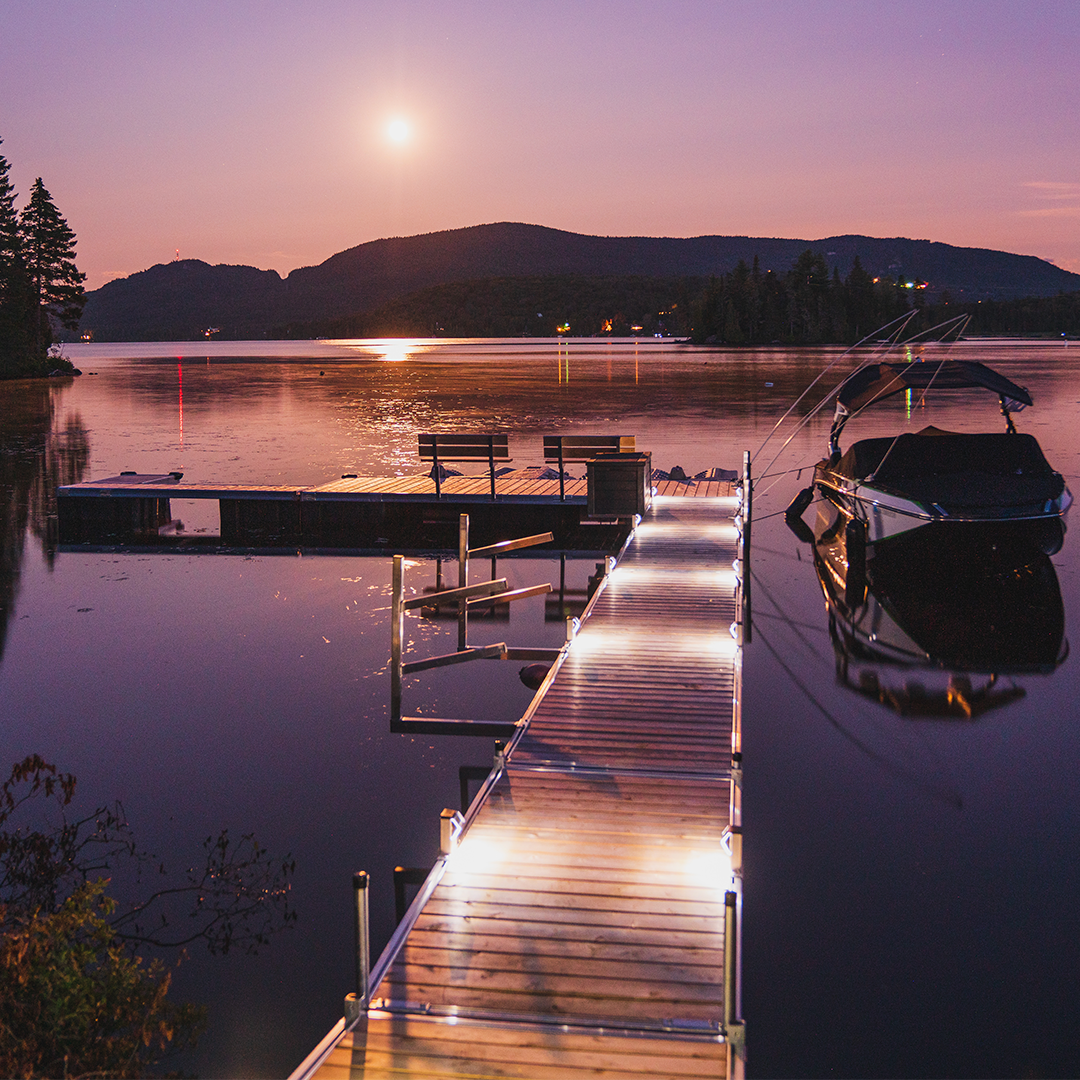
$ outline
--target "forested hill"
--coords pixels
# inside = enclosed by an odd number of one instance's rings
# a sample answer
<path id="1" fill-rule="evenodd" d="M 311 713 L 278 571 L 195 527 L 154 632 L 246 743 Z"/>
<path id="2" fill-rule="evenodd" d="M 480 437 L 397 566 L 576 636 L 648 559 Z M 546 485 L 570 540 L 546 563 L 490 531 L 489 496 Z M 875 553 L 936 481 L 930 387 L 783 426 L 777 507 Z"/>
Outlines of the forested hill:
<path id="1" fill-rule="evenodd" d="M 261 338 L 284 326 L 313 325 L 358 316 L 432 287 L 477 280 L 563 276 L 688 279 L 730 273 L 742 259 L 750 265 L 756 257 L 762 269 L 785 274 L 808 247 L 823 257 L 830 268 L 846 278 L 857 256 L 870 275 L 926 281 L 931 296 L 947 290 L 958 301 L 1048 296 L 1080 289 L 1080 277 L 1034 257 L 919 240 L 844 236 L 812 240 L 716 236 L 690 238 L 596 237 L 519 223 L 499 223 L 409 237 L 372 241 L 336 254 L 318 266 L 296 269 L 283 280 L 277 273 L 244 266 L 211 266 L 195 259 L 163 264 L 113 282 L 89 294 L 81 326 L 98 340 L 191 340 L 214 326 L 224 339 Z"/>

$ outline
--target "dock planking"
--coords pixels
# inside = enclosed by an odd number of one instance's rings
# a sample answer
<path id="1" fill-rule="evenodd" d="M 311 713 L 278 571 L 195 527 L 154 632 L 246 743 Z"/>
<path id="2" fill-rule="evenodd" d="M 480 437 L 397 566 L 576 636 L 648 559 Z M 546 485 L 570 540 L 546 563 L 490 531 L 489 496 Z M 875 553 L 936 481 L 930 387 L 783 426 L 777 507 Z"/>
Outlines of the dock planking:
<path id="1" fill-rule="evenodd" d="M 343 1020 L 292 1076 L 307 1077 L 698 1077 L 742 1074 L 742 1060 L 725 1041 L 725 990 L 725 893 L 737 887 L 738 871 L 722 845 L 734 806 L 732 752 L 737 743 L 738 654 L 730 628 L 736 616 L 734 500 L 659 497 L 587 609 L 579 630 L 525 715 L 502 760 L 470 807 L 458 847 L 439 862 L 373 972 L 370 1007 L 349 1026 Z"/>

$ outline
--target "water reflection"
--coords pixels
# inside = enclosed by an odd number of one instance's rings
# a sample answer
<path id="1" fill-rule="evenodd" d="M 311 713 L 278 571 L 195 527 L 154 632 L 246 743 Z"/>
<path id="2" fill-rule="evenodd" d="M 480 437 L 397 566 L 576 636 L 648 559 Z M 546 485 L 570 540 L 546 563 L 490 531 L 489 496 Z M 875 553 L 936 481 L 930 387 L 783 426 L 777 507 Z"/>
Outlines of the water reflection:
<path id="1" fill-rule="evenodd" d="M 64 388 L 51 382 L 28 380 L 5 385 L 4 409 L 0 410 L 0 660 L 4 652 L 8 626 L 14 614 L 27 533 L 39 539 L 49 569 L 53 567 L 58 536 L 56 500 L 56 486 L 81 481 L 90 456 L 89 437 L 78 413 L 68 416 L 62 425 L 56 425 L 56 405 Z"/>
<path id="2" fill-rule="evenodd" d="M 418 359 L 432 348 L 432 344 L 419 339 L 399 338 L 353 340 L 347 339 L 331 341 L 327 344 L 342 348 L 351 353 L 385 362 L 399 363 L 414 359 Z"/>
<path id="3" fill-rule="evenodd" d="M 1071 1020 L 1080 964 L 1074 900 L 1080 893 L 1080 770 L 1080 728 L 1071 721 L 1080 684 L 1077 665 L 1063 664 L 1050 679 L 998 671 L 995 688 L 1019 681 L 1027 695 L 973 723 L 911 721 L 837 683 L 818 577 L 782 523 L 782 511 L 808 476 L 764 477 L 754 499 L 755 643 L 744 653 L 748 844 L 744 1009 L 755 1025 L 752 1068 L 759 1076 L 1080 1075 L 1080 1049 Z M 216 967 L 193 956 L 174 983 L 174 997 L 209 1004 L 213 1020 L 194 1061 L 176 1066 L 201 1076 L 286 1075 L 336 1020 L 352 980 L 351 873 L 370 870 L 375 951 L 394 931 L 393 867 L 430 865 L 438 853 L 440 809 L 458 804 L 460 763 L 491 761 L 492 740 L 390 735 L 387 725 L 390 569 L 388 557 L 62 553 L 48 575 L 31 540 L 0 679 L 4 734 L 14 753 L 50 753 L 103 798 L 122 798 L 148 847 L 180 852 L 197 826 L 205 836 L 225 822 L 243 823 L 273 850 L 296 852 L 299 927 L 251 965 L 241 957 Z M 394 364 L 332 342 L 215 342 L 72 346 L 72 359 L 89 374 L 66 391 L 62 408 L 81 412 L 92 437 L 92 477 L 134 468 L 216 483 L 318 484 L 349 472 L 380 476 L 418 469 L 417 431 L 507 429 L 517 465 L 540 464 L 543 435 L 565 431 L 635 434 L 660 469 L 736 468 L 834 354 L 833 349 L 694 349 L 666 341 L 569 341 L 571 384 L 558 383 L 558 342 L 442 342 L 412 362 Z M 1038 405 L 1025 422 L 1078 490 L 1080 350 L 1036 343 L 959 342 L 955 355 L 990 364 L 1029 388 Z M 488 663 L 429 671 L 411 690 L 420 712 L 495 720 L 520 716 L 531 696 L 513 663 Z M 489 635 L 558 646 L 566 628 L 538 597 Z M 827 417 L 809 420 L 776 468 L 812 467 L 828 434 Z M 427 656 L 455 649 L 456 624 L 416 616 L 408 628 Z M 963 403 L 914 403 L 911 425 L 971 429 Z M 1080 604 L 1075 536 L 1053 557 L 1067 609 Z M 498 569 L 516 587 L 559 578 L 561 567 L 507 559 Z M 881 682 L 949 682 L 945 670 L 880 664 Z M 898 396 L 866 420 L 869 435 L 894 435 L 907 407 Z M 567 562 L 567 590 L 586 590 L 593 561 Z M 178 354 L 184 357 L 184 449 L 178 453 Z M 957 671 L 978 692 L 994 674 Z M 996 992 L 1007 971 L 1016 993 Z"/>
<path id="4" fill-rule="evenodd" d="M 1004 676 L 1052 673 L 1068 656 L 1063 601 L 1055 569 L 1044 549 L 1046 538 L 1037 534 L 1003 535 L 999 530 L 932 524 L 869 547 L 828 500 L 820 501 L 812 538 L 815 569 L 825 596 L 839 684 L 906 717 L 969 720 L 1023 698 L 1026 690 Z"/>

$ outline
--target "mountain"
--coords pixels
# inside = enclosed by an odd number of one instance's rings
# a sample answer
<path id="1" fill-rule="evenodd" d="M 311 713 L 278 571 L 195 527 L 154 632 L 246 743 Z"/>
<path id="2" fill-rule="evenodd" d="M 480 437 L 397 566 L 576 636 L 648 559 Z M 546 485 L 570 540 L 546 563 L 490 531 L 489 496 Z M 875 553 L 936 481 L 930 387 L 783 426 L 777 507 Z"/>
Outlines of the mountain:
<path id="1" fill-rule="evenodd" d="M 311 324 L 358 315 L 434 286 L 480 279 L 557 276 L 688 278 L 728 272 L 742 259 L 749 263 L 758 256 L 762 269 L 785 273 L 809 246 L 846 276 L 856 256 L 873 276 L 906 277 L 927 281 L 931 292 L 949 291 L 957 300 L 1008 299 L 1080 290 L 1080 277 L 1038 258 L 979 248 L 961 248 L 931 241 L 849 235 L 814 240 L 716 236 L 677 238 L 590 236 L 521 223 L 498 223 L 407 237 L 376 240 L 342 251 L 317 266 L 295 269 L 283 280 L 275 271 L 186 260 L 155 266 L 89 292 L 81 326 L 98 340 L 191 340 L 210 327 L 219 327 L 223 339 L 266 338 L 287 324 Z"/>

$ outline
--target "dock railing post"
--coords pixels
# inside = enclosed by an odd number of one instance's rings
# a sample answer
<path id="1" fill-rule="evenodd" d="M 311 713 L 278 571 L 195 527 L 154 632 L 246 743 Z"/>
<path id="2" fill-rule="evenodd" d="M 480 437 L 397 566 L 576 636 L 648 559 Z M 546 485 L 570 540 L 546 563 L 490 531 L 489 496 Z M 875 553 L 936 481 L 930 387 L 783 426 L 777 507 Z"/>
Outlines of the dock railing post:
<path id="1" fill-rule="evenodd" d="M 356 995 L 366 1007 L 369 998 L 370 950 L 369 886 L 369 874 L 365 871 L 360 871 L 353 874 L 353 884 L 355 899 L 356 923 Z"/>
<path id="2" fill-rule="evenodd" d="M 750 451 L 744 451 L 742 518 L 742 529 L 740 559 L 742 565 L 741 582 L 741 605 L 740 616 L 742 627 L 742 643 L 749 644 L 752 638 L 750 587 L 750 562 L 753 488 L 751 476 L 751 468 Z"/>
<path id="3" fill-rule="evenodd" d="M 468 585 L 469 533 L 469 514 L 460 514 L 459 520 L 458 571 L 458 587 L 463 588 Z M 467 647 L 467 601 L 464 597 L 459 602 L 458 633 L 458 650 L 463 652 Z"/>
<path id="4" fill-rule="evenodd" d="M 403 583 L 404 557 L 396 554 L 393 558 L 392 581 L 391 668 L 391 711 L 393 721 L 401 718 L 402 691 L 402 659 L 404 628 L 404 587 Z"/>
<path id="5" fill-rule="evenodd" d="M 347 1027 L 352 1027 L 365 1015 L 370 997 L 370 972 L 371 968 L 370 953 L 369 879 L 367 871 L 360 871 L 353 874 L 355 947 L 355 993 L 345 996 L 344 1013 Z"/>
<path id="6" fill-rule="evenodd" d="M 730 890 L 725 893 L 724 964 L 724 1005 L 724 1035 L 729 1047 L 729 1077 L 743 1072 L 745 1059 L 745 1026 L 739 1018 L 738 1001 L 738 897 L 735 891 Z"/>

